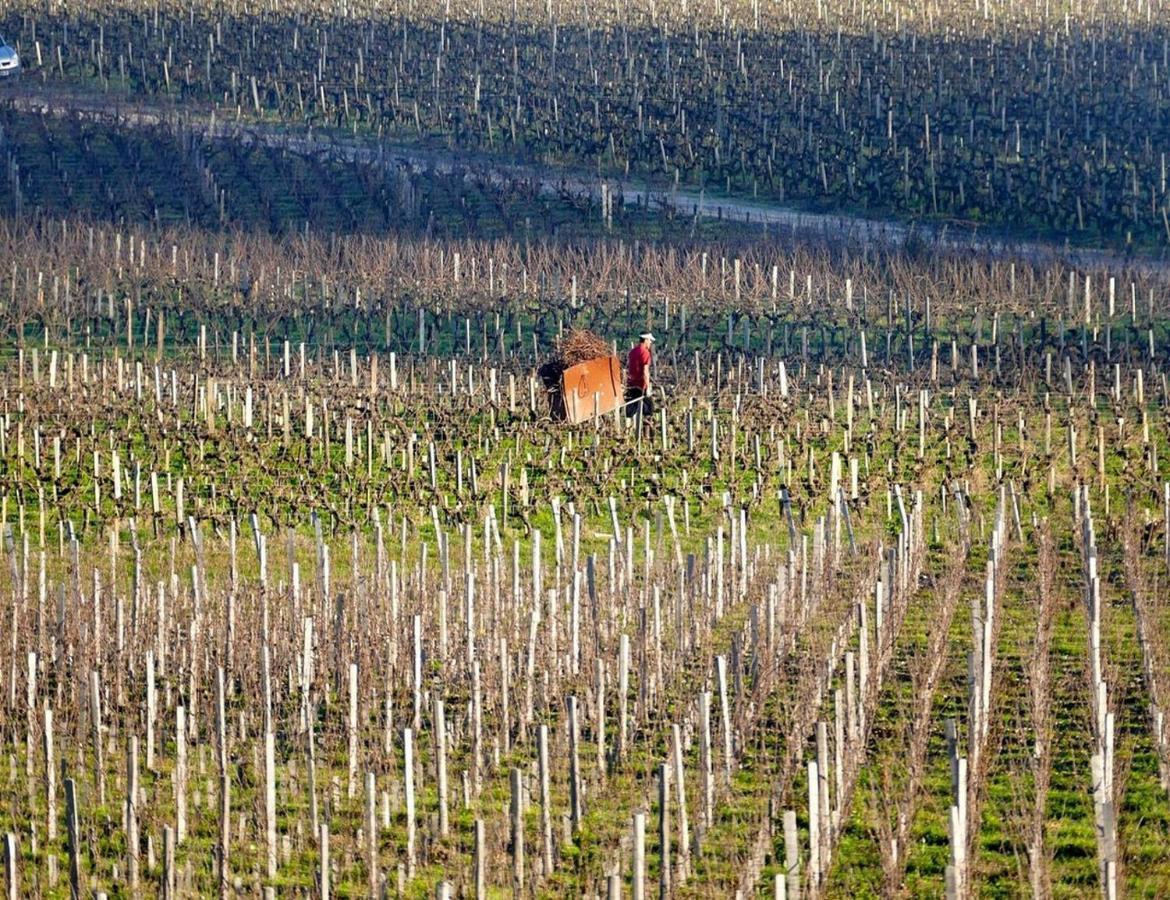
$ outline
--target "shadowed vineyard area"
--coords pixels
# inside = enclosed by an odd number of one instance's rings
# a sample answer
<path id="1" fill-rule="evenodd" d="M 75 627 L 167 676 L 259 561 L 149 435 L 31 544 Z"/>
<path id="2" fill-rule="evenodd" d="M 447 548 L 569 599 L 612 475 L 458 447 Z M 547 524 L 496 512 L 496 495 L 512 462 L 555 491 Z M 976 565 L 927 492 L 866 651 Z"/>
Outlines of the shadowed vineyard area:
<path id="1" fill-rule="evenodd" d="M 60 118 L 0 110 L 0 147 L 7 153 L 9 176 L 0 193 L 0 209 L 7 217 L 40 219 L 78 216 L 132 225 L 190 225 L 284 234 L 311 231 L 327 234 L 406 234 L 439 238 L 529 236 L 533 239 L 560 239 L 600 234 L 606 226 L 600 205 L 581 193 L 554 189 L 520 177 L 499 179 L 471 167 L 453 170 L 397 159 L 344 160 L 324 149 L 310 154 L 236 135 L 212 138 L 176 124 L 139 127 L 73 117 Z M 650 238 L 695 236 L 691 221 L 673 222 L 634 207 L 619 207 L 608 221 L 608 230 Z M 703 222 L 696 230 L 705 235 L 712 227 Z"/>
<path id="2" fill-rule="evenodd" d="M 597 174 L 632 175 L 720 194 L 759 197 L 824 208 L 983 225 L 1091 243 L 1162 248 L 1168 243 L 1166 146 L 1170 119 L 1168 13 L 1157 3 L 933 2 L 926 4 L 743 0 L 684 3 L 445 2 L 316 4 L 300 0 L 275 6 L 237 2 L 96 3 L 61 9 L 15 0 L 0 17 L 0 30 L 20 49 L 31 83 L 156 104 L 216 105 L 228 116 L 411 140 L 580 167 Z"/>
<path id="3" fill-rule="evenodd" d="M 0 79 L 0 844 L 4 897 L 776 898 L 1170 897 L 1170 282 L 1165 162 L 1169 11 L 1157 3 L 872 3 L 838 0 L 563 3 L 138 2 L 14 3 L 0 11 L 0 33 L 20 58 L 20 76 Z M 650 331 L 650 412 L 632 416 L 559 380 L 581 346 L 619 358 Z"/>

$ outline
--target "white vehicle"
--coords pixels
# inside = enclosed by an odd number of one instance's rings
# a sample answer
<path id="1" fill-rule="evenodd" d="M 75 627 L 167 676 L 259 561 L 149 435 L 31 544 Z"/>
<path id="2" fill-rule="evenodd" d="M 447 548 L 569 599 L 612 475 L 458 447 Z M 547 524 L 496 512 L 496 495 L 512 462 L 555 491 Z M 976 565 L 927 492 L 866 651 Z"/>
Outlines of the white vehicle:
<path id="1" fill-rule="evenodd" d="M 21 72 L 21 64 L 17 51 L 6 42 L 2 36 L 0 36 L 0 78 L 18 78 Z"/>

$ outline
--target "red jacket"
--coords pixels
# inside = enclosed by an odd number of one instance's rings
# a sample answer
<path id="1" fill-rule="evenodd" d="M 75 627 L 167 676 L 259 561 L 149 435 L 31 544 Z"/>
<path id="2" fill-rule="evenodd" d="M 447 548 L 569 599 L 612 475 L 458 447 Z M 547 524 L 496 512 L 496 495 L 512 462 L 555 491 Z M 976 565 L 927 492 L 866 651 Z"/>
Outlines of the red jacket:
<path id="1" fill-rule="evenodd" d="M 628 357 L 627 368 L 627 386 L 645 390 L 647 386 L 647 371 L 652 359 L 650 350 L 647 345 L 640 343 L 631 349 Z"/>

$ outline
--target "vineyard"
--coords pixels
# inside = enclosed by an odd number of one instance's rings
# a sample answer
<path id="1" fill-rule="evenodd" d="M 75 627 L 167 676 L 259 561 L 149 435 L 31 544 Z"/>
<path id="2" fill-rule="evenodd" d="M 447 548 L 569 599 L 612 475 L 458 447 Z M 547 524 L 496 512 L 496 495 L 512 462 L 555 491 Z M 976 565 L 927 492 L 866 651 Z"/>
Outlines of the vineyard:
<path id="1" fill-rule="evenodd" d="M 1170 897 L 1170 298 L 1166 172 L 1170 15 L 1161 3 L 846 3 L 841 0 L 548 3 L 208 2 L 13 3 L 0 10 L 0 32 L 21 53 L 22 78 L 0 81 L 0 831 L 4 897 L 590 897 L 595 898 Z M 640 333 L 653 332 L 653 412 L 643 421 L 618 410 L 566 424 L 544 375 L 574 341 L 622 357 Z M 797 209 L 868 218 L 875 230 L 828 229 L 814 237 L 749 213 Z M 991 230 L 1003 244 L 994 254 L 923 238 L 951 227 Z M 888 222 L 908 238 L 869 241 Z"/>
<path id="2" fill-rule="evenodd" d="M 281 235 L 308 229 L 325 234 L 401 234 L 432 238 L 503 237 L 512 234 L 561 240 L 610 233 L 649 237 L 691 237 L 736 230 L 730 223 L 714 228 L 650 215 L 647 210 L 617 205 L 605 218 L 600 204 L 569 190 L 551 191 L 524 177 L 492 178 L 471 168 L 449 171 L 397 161 L 350 163 L 325 150 L 315 153 L 296 152 L 236 134 L 210 140 L 190 129 L 159 124 L 141 128 L 74 117 L 59 118 L 0 109 L 0 151 L 7 156 L 7 184 L 0 196 L 0 212 L 10 217 L 39 219 L 79 216 L 135 225 L 221 227 Z"/>
<path id="3" fill-rule="evenodd" d="M 659 6 L 654 0 L 592 4 L 422 1 L 388 7 L 376 2 L 254 4 L 243 2 L 105 2 L 68 8 L 16 0 L 0 16 L 0 29 L 21 51 L 29 80 L 148 100 L 219 107 L 224 115 L 384 137 L 396 136 L 473 150 L 581 166 L 584 170 L 809 206 L 981 225 L 1090 243 L 1164 248 L 1169 240 L 1166 145 L 1170 126 L 1170 16 L 1155 1 L 1056 3 L 937 0 L 926 4 L 743 0 L 700 0 Z"/>
<path id="4" fill-rule="evenodd" d="M 364 236 L 221 237 L 218 232 L 134 230 L 44 220 L 5 237 L 8 340 L 1 425 L 5 582 L 3 829 L 12 835 L 7 869 L 15 895 L 80 892 L 421 894 L 794 895 L 1082 895 L 1098 890 L 1157 897 L 1170 885 L 1167 700 L 1168 406 L 1165 290 L 1149 277 L 942 259 L 929 263 L 755 245 L 526 247 L 504 241 L 434 242 Z M 571 430 L 552 422 L 535 368 L 564 329 L 583 324 L 615 336 L 653 328 L 667 401 L 645 430 L 608 415 Z"/>

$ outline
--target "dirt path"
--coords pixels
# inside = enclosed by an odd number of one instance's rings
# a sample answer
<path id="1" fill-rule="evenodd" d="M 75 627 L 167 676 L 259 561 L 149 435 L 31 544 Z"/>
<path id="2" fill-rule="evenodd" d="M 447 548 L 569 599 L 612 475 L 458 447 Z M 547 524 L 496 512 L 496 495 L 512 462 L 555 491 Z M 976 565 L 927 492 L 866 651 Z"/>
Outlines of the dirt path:
<path id="1" fill-rule="evenodd" d="M 600 178 L 581 169 L 549 167 L 502 157 L 437 149 L 416 144 L 381 141 L 286 123 L 272 124 L 234 117 L 207 105 L 151 103 L 123 96 L 24 84 L 0 91 L 0 103 L 22 111 L 62 117 L 72 115 L 136 126 L 167 125 L 194 131 L 206 137 L 254 142 L 307 154 L 325 154 L 335 159 L 397 168 L 405 164 L 414 171 L 463 172 L 468 177 L 500 184 L 520 180 L 536 184 L 542 194 L 566 194 L 599 199 L 604 181 L 614 197 L 628 207 L 638 205 L 689 216 L 761 225 L 806 237 L 898 248 L 911 243 L 939 251 L 1018 259 L 1039 264 L 1060 260 L 1081 268 L 1133 269 L 1150 273 L 1170 273 L 1170 259 L 1162 256 L 1128 253 L 1102 248 L 1081 248 L 1053 242 L 980 233 L 976 227 L 870 218 L 844 213 L 809 212 L 775 203 L 707 195 L 702 191 L 653 186 L 640 179 Z"/>

